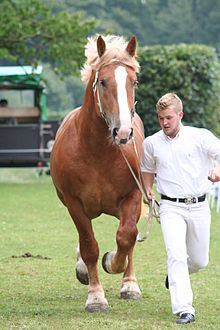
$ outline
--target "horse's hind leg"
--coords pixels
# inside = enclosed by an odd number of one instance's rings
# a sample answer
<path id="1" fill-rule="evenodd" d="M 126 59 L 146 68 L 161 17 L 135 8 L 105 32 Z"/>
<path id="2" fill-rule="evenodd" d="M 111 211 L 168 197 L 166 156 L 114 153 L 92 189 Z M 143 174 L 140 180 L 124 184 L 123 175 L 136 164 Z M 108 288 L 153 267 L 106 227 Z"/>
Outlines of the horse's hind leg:
<path id="1" fill-rule="evenodd" d="M 97 312 L 108 311 L 108 304 L 104 294 L 104 291 L 99 279 L 98 275 L 97 262 L 98 264 L 99 251 L 97 242 L 95 239 L 90 219 L 88 219 L 84 213 L 80 203 L 75 200 L 65 198 L 66 203 L 69 212 L 75 224 L 79 234 L 79 240 L 80 252 L 79 257 L 81 255 L 82 259 L 85 264 L 88 271 L 89 284 L 88 293 L 88 298 L 86 302 L 86 311 L 91 312 Z"/>
<path id="2" fill-rule="evenodd" d="M 133 268 L 133 249 L 135 244 L 138 231 L 137 230 L 136 224 L 139 218 L 141 209 L 141 200 L 139 192 L 138 192 L 129 198 L 124 201 L 121 207 L 120 220 L 120 224 L 117 233 L 116 242 L 117 240 L 117 251 L 108 252 L 104 255 L 102 263 L 104 269 L 109 273 L 115 273 L 124 272 L 123 280 L 121 289 L 120 293 L 122 298 L 127 299 L 132 299 L 139 300 L 141 296 L 141 293 L 137 283 L 136 277 Z"/>

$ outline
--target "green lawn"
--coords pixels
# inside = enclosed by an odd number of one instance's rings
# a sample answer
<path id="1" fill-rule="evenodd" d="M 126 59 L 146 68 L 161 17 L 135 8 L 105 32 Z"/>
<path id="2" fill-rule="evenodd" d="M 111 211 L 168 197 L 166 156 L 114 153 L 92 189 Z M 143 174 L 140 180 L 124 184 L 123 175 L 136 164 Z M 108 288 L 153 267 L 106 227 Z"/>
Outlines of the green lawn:
<path id="1" fill-rule="evenodd" d="M 115 233 L 119 224 L 116 219 L 103 215 L 94 221 L 94 231 L 100 247 L 99 275 L 104 288 L 109 305 L 109 313 L 89 314 L 85 312 L 85 304 L 87 297 L 87 287 L 80 284 L 75 277 L 75 258 L 78 236 L 73 223 L 66 210 L 57 198 L 50 177 L 44 175 L 38 179 L 34 169 L 26 170 L 12 170 L 0 169 L 0 329 L 131 329 L 175 329 L 183 327 L 175 324 L 176 318 L 171 311 L 169 292 L 165 289 L 164 284 L 166 273 L 166 255 L 160 226 L 157 222 L 153 223 L 149 238 L 144 243 L 136 243 L 134 265 L 142 295 L 141 301 L 125 301 L 120 298 L 120 290 L 122 275 L 110 275 L 104 272 L 101 266 L 101 258 L 104 253 L 115 248 Z M 205 270 L 191 276 L 191 280 L 194 293 L 194 303 L 196 310 L 196 322 L 186 326 L 192 329 L 220 329 L 220 255 L 219 251 L 220 241 L 220 214 L 213 212 L 211 232 L 210 263 Z M 20 257 L 29 252 L 32 257 L 26 258 Z"/>

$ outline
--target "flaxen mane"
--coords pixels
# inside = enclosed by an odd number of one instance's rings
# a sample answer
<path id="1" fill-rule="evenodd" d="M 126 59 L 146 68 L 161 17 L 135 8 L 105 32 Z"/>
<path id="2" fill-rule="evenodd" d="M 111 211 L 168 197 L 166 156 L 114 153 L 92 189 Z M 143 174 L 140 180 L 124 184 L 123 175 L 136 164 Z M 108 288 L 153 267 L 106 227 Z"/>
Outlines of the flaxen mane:
<path id="1" fill-rule="evenodd" d="M 81 78 L 83 82 L 87 84 L 91 76 L 92 70 L 98 71 L 101 66 L 109 64 L 115 62 L 120 62 L 127 65 L 132 67 L 138 74 L 139 70 L 139 64 L 135 57 L 131 57 L 126 51 L 127 41 L 122 37 L 111 35 L 106 36 L 102 36 L 106 44 L 106 50 L 104 54 L 101 58 L 98 56 L 97 49 L 97 43 L 96 45 L 97 36 L 89 38 L 86 46 L 85 47 L 85 55 L 87 60 L 83 67 L 81 71 Z"/>

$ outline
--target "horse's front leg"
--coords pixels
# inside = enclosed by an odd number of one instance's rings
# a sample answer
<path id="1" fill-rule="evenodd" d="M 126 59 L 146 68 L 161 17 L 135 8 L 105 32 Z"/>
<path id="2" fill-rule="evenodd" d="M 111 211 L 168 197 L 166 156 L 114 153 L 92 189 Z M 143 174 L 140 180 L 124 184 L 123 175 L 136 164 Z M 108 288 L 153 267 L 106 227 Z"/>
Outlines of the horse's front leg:
<path id="1" fill-rule="evenodd" d="M 104 256 L 102 262 L 103 267 L 106 272 L 111 273 L 117 273 L 124 272 L 123 280 L 121 289 L 120 293 L 122 298 L 127 299 L 133 299 L 137 300 L 141 298 L 141 293 L 137 283 L 136 277 L 133 268 L 133 250 L 138 232 L 136 224 L 140 216 L 141 210 L 141 198 L 140 193 L 141 192 L 137 191 L 131 195 L 122 203 L 120 211 L 120 224 L 118 229 L 116 238 L 117 246 L 117 251 L 107 252 Z"/>
<path id="2" fill-rule="evenodd" d="M 91 312 L 99 312 L 108 311 L 108 305 L 107 301 L 105 297 L 104 291 L 99 279 L 97 266 L 98 264 L 99 250 L 97 242 L 95 239 L 94 234 L 92 227 L 91 221 L 84 213 L 80 203 L 77 201 L 71 199 L 68 204 L 67 200 L 66 203 L 70 214 L 75 224 L 79 234 L 79 240 L 80 252 L 78 249 L 77 258 L 77 278 L 84 284 L 89 284 L 88 293 L 88 298 L 86 302 L 86 311 Z"/>

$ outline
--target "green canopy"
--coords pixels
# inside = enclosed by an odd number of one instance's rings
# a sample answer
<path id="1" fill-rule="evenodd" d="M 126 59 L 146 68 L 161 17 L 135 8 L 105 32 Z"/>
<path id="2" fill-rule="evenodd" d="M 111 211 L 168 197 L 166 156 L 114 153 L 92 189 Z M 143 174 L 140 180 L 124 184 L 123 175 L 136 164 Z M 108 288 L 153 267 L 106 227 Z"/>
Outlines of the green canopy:
<path id="1" fill-rule="evenodd" d="M 46 121 L 46 102 L 45 89 L 45 85 L 42 79 L 43 71 L 42 65 L 35 68 L 31 66 L 0 66 L 0 87 L 5 87 L 11 89 L 28 89 L 41 90 L 40 94 L 41 96 L 40 100 L 40 104 L 42 111 L 42 119 Z"/>
<path id="2" fill-rule="evenodd" d="M 34 68 L 30 66 L 4 66 L 0 67 L 0 85 L 6 86 L 11 85 L 19 87 L 27 87 L 39 89 L 43 89 L 44 85 L 42 81 L 42 74 L 43 70 L 42 66 L 38 66 L 37 68 Z"/>

